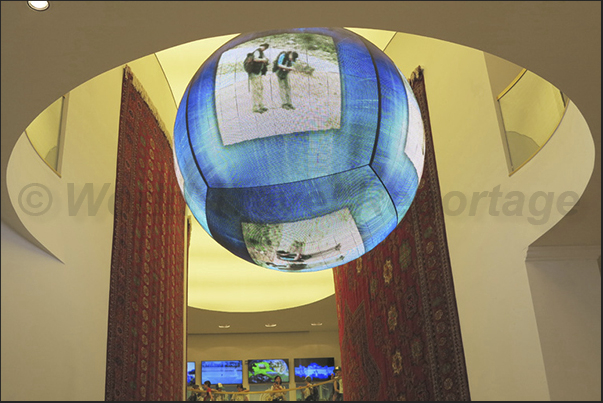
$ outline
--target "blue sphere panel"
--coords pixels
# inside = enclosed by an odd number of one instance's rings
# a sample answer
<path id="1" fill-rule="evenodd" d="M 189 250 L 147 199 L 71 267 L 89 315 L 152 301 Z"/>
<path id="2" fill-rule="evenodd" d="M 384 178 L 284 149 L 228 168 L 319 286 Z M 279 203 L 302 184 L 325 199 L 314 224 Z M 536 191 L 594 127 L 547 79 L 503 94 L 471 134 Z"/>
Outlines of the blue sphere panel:
<path id="1" fill-rule="evenodd" d="M 337 53 L 341 92 L 340 128 L 289 133 L 224 145 L 216 111 L 215 83 L 220 54 L 247 39 L 237 39 L 214 53 L 197 72 L 189 86 L 190 91 L 183 99 L 180 107 L 187 110 L 187 134 L 190 138 L 195 156 L 208 187 L 252 187 L 299 181 L 332 174 L 368 164 L 374 148 L 378 122 L 378 85 L 373 61 L 364 43 L 357 37 L 338 31 L 315 29 L 315 33 L 328 34 L 333 38 Z M 248 130 L 258 129 L 263 125 L 278 125 L 279 121 L 270 121 L 270 112 L 253 116 L 253 124 L 246 126 Z M 310 96 L 305 102 L 314 102 Z M 251 97 L 249 94 L 237 94 L 241 96 Z M 313 119 L 311 115 L 302 118 Z M 174 135 L 187 135 L 182 132 Z M 310 30 L 298 30 L 306 33 Z"/>
<path id="2" fill-rule="evenodd" d="M 389 193 L 396 207 L 399 222 L 409 208 L 415 195 L 419 180 L 418 173 L 408 154 L 414 151 L 407 147 L 408 136 L 417 134 L 409 132 L 409 121 L 410 115 L 408 97 L 414 97 L 405 79 L 401 74 L 398 69 L 384 53 L 380 51 L 371 44 L 367 44 L 376 64 L 380 85 L 380 95 L 381 115 L 379 132 L 373 160 L 371 166 L 382 181 Z"/>
<path id="3" fill-rule="evenodd" d="M 175 163 L 177 164 L 184 180 L 183 195 L 188 206 L 198 222 L 205 230 L 208 234 L 212 235 L 207 224 L 206 211 L 206 196 L 208 187 L 199 171 L 198 167 L 192 152 L 188 136 L 178 135 L 174 135 L 174 145 L 176 157 Z M 181 133 L 186 132 L 186 109 L 180 108 L 177 113 L 174 130 L 175 133 Z M 184 93 L 186 98 L 188 90 Z"/>
<path id="4" fill-rule="evenodd" d="M 266 268 L 289 272 L 306 272 L 335 267 L 355 259 L 373 248 L 389 235 L 407 212 L 415 195 L 423 169 L 424 137 L 421 113 L 408 82 L 387 55 L 360 36 L 341 28 L 305 28 L 245 34 L 230 41 L 208 58 L 189 83 L 178 109 L 174 130 L 174 154 L 182 177 L 181 186 L 187 204 L 200 225 L 219 243 L 238 257 Z M 300 52 L 289 75 L 278 74 L 269 63 L 266 75 L 248 74 L 243 67 L 243 59 L 260 47 L 262 43 L 270 43 L 264 54 L 272 62 L 284 50 Z"/>
<path id="5" fill-rule="evenodd" d="M 387 236 L 397 225 L 396 211 L 385 189 L 370 167 L 366 166 L 330 176 L 292 183 L 264 187 L 244 188 L 210 188 L 207 195 L 207 215 L 209 227 L 216 241 L 238 256 L 257 263 L 250 255 L 250 245 L 246 244 L 244 230 L 245 224 L 253 226 L 249 231 L 277 232 L 282 235 L 276 236 L 281 249 L 293 249 L 289 246 L 296 241 L 305 243 L 306 250 L 301 246 L 302 252 L 314 253 L 341 245 L 340 252 L 335 258 L 344 255 L 344 259 L 336 260 L 331 268 L 354 259 L 375 246 Z M 315 240 L 311 238 L 314 232 L 324 231 L 322 222 L 328 222 L 331 231 L 335 225 L 339 230 L 332 231 L 328 240 L 332 245 L 310 247 Z M 313 271 L 307 268 L 302 269 L 279 268 L 281 269 L 299 271 Z M 294 235 L 290 228 L 297 228 Z M 272 240 L 273 247 L 277 248 L 276 242 Z M 284 234 L 289 231 L 288 239 Z M 345 254 L 351 251 L 351 255 Z"/>

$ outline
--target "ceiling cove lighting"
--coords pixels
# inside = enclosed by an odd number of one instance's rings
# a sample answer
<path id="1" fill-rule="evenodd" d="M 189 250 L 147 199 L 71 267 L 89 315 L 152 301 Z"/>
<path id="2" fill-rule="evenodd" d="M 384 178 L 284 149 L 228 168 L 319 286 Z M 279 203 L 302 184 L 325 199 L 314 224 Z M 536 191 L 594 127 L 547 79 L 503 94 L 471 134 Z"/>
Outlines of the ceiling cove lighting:
<path id="1" fill-rule="evenodd" d="M 49 7 L 49 2 L 47 1 L 28 1 L 28 6 L 32 9 L 38 11 L 44 11 L 48 9 Z"/>
<path id="2" fill-rule="evenodd" d="M 343 28 L 302 28 L 243 34 L 224 44 L 205 61 L 190 81 L 179 106 L 174 129 L 176 170 L 185 200 L 199 224 L 221 245 L 238 257 L 265 268 L 286 272 L 310 272 L 336 267 L 360 257 L 384 240 L 403 218 L 415 196 L 422 173 L 424 158 L 424 133 L 419 107 L 407 80 L 385 53 L 359 35 Z M 253 54 L 264 62 L 247 62 L 248 56 Z"/>

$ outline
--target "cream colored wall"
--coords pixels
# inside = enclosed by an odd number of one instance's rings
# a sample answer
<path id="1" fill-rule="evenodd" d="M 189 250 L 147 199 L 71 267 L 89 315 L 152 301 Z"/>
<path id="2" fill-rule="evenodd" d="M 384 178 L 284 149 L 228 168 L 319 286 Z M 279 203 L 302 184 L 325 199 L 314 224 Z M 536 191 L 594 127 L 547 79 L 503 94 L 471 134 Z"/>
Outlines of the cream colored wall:
<path id="1" fill-rule="evenodd" d="M 108 197 L 103 198 L 96 214 L 89 216 L 86 201 L 77 212 L 68 212 L 68 183 L 74 184 L 76 196 L 87 182 L 94 185 L 95 195 L 99 195 L 102 185 L 108 182 L 113 193 L 115 175 L 121 71 L 113 70 L 71 91 L 65 133 L 62 178 L 58 178 L 40 159 L 26 139 L 21 138 L 11 156 L 8 173 L 10 194 L 19 194 L 21 189 L 34 182 L 42 185 L 53 195 L 53 204 L 46 215 L 30 216 L 20 213 L 25 225 L 50 249 L 59 253 L 63 263 L 35 249 L 2 224 L 2 400 L 71 400 L 104 399 L 109 278 L 112 242 L 113 217 L 108 207 Z"/>
<path id="2" fill-rule="evenodd" d="M 153 54 L 128 63 L 135 77 L 142 86 L 147 96 L 147 99 L 151 101 L 153 109 L 157 112 L 170 139 L 173 139 L 173 131 L 177 108 L 176 104 L 173 98 L 171 90 L 157 57 Z"/>
<path id="3" fill-rule="evenodd" d="M 423 66 L 441 190 L 445 207 L 445 219 L 471 394 L 473 400 L 549 400 L 550 396 L 525 264 L 525 252 L 531 243 L 563 217 L 554 207 L 548 217 L 537 213 L 540 205 L 534 204 L 531 215 L 528 201 L 536 191 L 554 192 L 555 202 L 560 193 L 569 190 L 581 194 L 592 172 L 594 157 L 592 138 L 582 117 L 573 104 L 569 109 L 559 130 L 539 154 L 515 175 L 509 177 L 484 55 L 480 51 L 428 38 L 398 33 L 385 51 L 407 76 L 419 65 Z M 521 192 L 526 199 L 521 216 L 507 216 L 500 212 L 511 191 Z M 489 210 L 492 198 L 476 199 L 475 209 L 471 212 L 471 201 L 475 193 L 493 193 L 498 189 L 503 194 L 491 214 Z M 461 196 L 467 199 L 466 209 L 455 213 Z"/>
<path id="4" fill-rule="evenodd" d="M 549 387 L 551 401 L 601 401 L 601 277 L 597 260 L 600 255 L 600 248 L 570 247 L 530 247 L 526 264 L 529 278 Z M 529 256 L 534 254 L 534 249 L 538 250 L 536 256 Z"/>
<path id="5" fill-rule="evenodd" d="M 197 369 L 200 369 L 201 361 L 212 360 L 232 360 L 269 359 L 289 359 L 290 368 L 293 368 L 294 358 L 335 357 L 335 365 L 341 365 L 341 357 L 338 332 L 293 332 L 289 333 L 263 333 L 219 335 L 188 335 L 188 341 L 187 360 L 196 362 Z M 243 379 L 244 387 L 249 388 L 247 377 L 244 371 Z M 295 391 L 290 391 L 289 401 L 296 400 Z M 289 387 L 296 388 L 293 376 L 291 376 Z M 197 383 L 200 384 L 200 372 L 197 372 Z"/>
<path id="6" fill-rule="evenodd" d="M 551 400 L 600 400 L 600 380 L 601 370 L 600 363 L 600 274 L 596 260 L 600 255 L 600 248 L 565 247 L 541 247 L 530 245 L 526 264 Z M 499 95 L 522 70 L 519 66 L 489 54 L 485 55 L 493 96 Z M 497 106 L 497 112 L 502 131 L 502 120 Z M 565 124 L 561 128 L 562 132 L 566 130 Z"/>
<path id="7" fill-rule="evenodd" d="M 12 200 L 25 226 L 46 246 L 60 257 L 61 261 L 38 251 L 2 223 L 2 400 L 104 400 L 109 287 L 113 226 L 113 211 L 119 117 L 123 68 L 119 67 L 97 77 L 71 91 L 67 116 L 61 179 L 54 174 L 38 156 L 24 136 L 20 139 L 11 156 L 8 169 L 8 185 Z M 154 101 L 155 107 L 168 127 L 172 128 L 176 109 L 159 64 L 153 56 L 132 63 L 131 68 Z M 99 207 L 90 209 L 86 199 L 78 210 L 75 205 L 86 183 L 90 186 Z M 18 205 L 20 193 L 22 206 L 38 208 L 34 213 L 43 210 L 44 194 L 52 195 L 52 205 L 45 214 L 29 215 Z M 74 188 L 70 207 L 69 184 Z M 28 199 L 26 191 L 39 191 Z M 31 183 L 37 186 L 26 189 Z"/>

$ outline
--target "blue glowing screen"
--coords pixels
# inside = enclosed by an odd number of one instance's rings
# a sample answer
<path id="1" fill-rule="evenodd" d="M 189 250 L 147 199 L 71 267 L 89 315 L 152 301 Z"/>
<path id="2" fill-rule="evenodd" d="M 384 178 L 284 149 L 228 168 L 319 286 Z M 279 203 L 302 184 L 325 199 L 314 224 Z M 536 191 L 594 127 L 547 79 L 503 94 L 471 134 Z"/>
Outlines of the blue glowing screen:
<path id="1" fill-rule="evenodd" d="M 187 362 L 187 385 L 191 386 L 195 384 L 196 382 L 196 363 L 194 362 Z"/>
<path id="2" fill-rule="evenodd" d="M 201 361 L 201 374 L 202 380 L 201 385 L 208 381 L 213 385 L 220 383 L 225 384 L 243 384 L 243 364 L 241 360 L 232 360 L 228 361 Z"/>
<path id="3" fill-rule="evenodd" d="M 396 227 L 408 209 L 415 195 L 423 168 L 424 150 L 423 129 L 420 111 L 407 81 L 390 58 L 368 41 L 348 30 L 337 28 L 307 28 L 242 34 L 219 48 L 203 64 L 191 80 L 179 105 L 174 130 L 175 157 L 185 200 L 198 222 L 219 243 L 235 255 L 265 268 L 289 272 L 315 271 L 335 267 L 355 259 L 375 247 Z"/>
<path id="4" fill-rule="evenodd" d="M 334 371 L 335 366 L 334 362 L 334 358 L 314 358 L 294 359 L 294 364 L 295 382 L 304 382 L 306 377 L 309 377 L 311 382 L 323 382 L 329 380 Z"/>

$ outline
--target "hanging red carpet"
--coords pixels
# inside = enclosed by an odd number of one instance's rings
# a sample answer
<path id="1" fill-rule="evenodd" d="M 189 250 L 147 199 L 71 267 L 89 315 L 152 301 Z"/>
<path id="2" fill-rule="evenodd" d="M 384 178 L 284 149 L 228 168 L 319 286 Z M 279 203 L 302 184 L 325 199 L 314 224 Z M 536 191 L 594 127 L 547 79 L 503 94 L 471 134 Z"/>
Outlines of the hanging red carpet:
<path id="1" fill-rule="evenodd" d="M 426 144 L 424 172 L 415 199 L 407 214 L 397 227 L 382 243 L 357 260 L 334 269 L 345 400 L 372 400 L 447 401 L 470 400 L 470 396 L 446 236 L 438 178 L 422 70 L 417 68 L 410 82 L 422 112 Z"/>
<path id="2" fill-rule="evenodd" d="M 141 88 L 130 71 L 127 67 L 124 72 L 119 129 L 114 219 L 114 231 L 110 287 L 105 400 L 182 400 L 184 383 L 183 352 L 184 325 L 183 318 L 185 298 L 184 293 L 185 203 L 176 180 L 171 147 L 152 109 L 145 101 Z"/>

